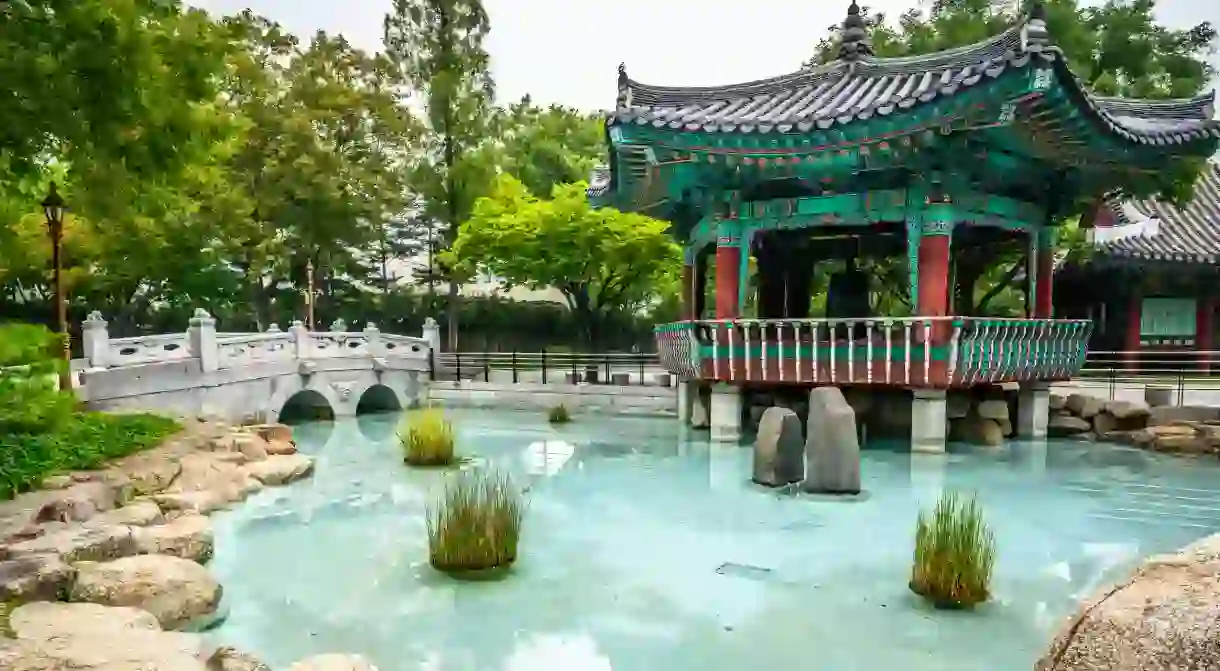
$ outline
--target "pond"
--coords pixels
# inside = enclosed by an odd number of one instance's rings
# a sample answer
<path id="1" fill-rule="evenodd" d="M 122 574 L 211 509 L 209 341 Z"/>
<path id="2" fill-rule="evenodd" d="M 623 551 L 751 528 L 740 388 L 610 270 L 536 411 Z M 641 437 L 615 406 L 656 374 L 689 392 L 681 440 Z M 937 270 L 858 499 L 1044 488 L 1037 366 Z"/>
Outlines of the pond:
<path id="1" fill-rule="evenodd" d="M 401 464 L 391 414 L 298 426 L 299 449 L 319 459 L 314 479 L 263 493 L 216 519 L 217 553 L 211 567 L 224 586 L 228 620 L 210 635 L 282 667 L 311 653 L 363 653 L 384 671 L 443 670 L 626 670 L 705 671 L 774 668 L 1028 671 L 1075 602 L 1145 557 L 1220 530 L 1220 467 L 1117 447 L 1061 442 L 1013 444 L 999 451 L 952 445 L 950 455 L 911 455 L 900 446 L 870 445 L 863 457 L 864 498 L 852 501 L 776 493 L 750 484 L 750 448 L 714 445 L 668 419 L 586 418 L 553 430 L 541 415 L 481 410 L 449 412 L 459 433 L 459 451 L 510 471 L 528 493 L 529 504 L 517 568 L 504 582 L 457 584 L 428 567 L 424 512 L 446 473 L 410 470 Z M 998 541 L 994 601 L 971 613 L 933 611 L 907 591 L 916 511 L 931 506 L 942 489 L 978 492 Z"/>

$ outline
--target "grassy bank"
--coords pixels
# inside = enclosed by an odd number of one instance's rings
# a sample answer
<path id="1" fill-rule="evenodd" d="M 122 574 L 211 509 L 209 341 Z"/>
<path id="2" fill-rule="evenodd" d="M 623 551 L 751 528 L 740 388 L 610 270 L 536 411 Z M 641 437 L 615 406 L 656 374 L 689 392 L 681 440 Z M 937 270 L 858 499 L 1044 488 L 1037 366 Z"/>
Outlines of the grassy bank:
<path id="1" fill-rule="evenodd" d="M 76 397 L 72 392 L 58 390 L 57 373 L 64 362 L 55 357 L 62 351 L 59 338 L 42 327 L 23 324 L 0 324 L 0 500 L 6 500 L 35 487 L 48 476 L 62 471 L 95 469 L 110 460 L 154 447 L 180 428 L 176 421 L 167 418 L 149 415 L 111 415 L 79 411 Z"/>
<path id="2" fill-rule="evenodd" d="M 101 467 L 105 462 L 155 447 L 181 428 L 173 419 L 152 415 L 110 415 L 99 413 L 74 413 L 61 423 L 44 432 L 29 434 L 0 434 L 0 500 L 6 500 L 35 487 L 49 475 L 72 470 L 87 470 Z"/>

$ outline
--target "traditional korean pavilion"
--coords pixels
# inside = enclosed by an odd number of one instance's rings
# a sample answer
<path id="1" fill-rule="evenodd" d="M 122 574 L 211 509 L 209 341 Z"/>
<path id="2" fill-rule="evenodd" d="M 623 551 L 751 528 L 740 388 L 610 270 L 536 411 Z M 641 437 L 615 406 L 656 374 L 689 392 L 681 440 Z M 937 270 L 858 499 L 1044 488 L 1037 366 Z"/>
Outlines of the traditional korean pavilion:
<path id="1" fill-rule="evenodd" d="M 667 219 L 685 248 L 683 321 L 656 327 L 663 364 L 683 380 L 683 417 L 696 390 L 709 388 L 712 438 L 734 441 L 740 433 L 744 392 L 819 385 L 878 386 L 912 390 L 912 443 L 917 450 L 944 450 L 946 389 L 1021 382 L 1019 432 L 1036 437 L 1046 431 L 1048 382 L 1073 376 L 1082 365 L 1093 322 L 1051 318 L 1056 224 L 1116 193 L 1151 191 L 1186 158 L 1211 155 L 1220 140 L 1210 95 L 1192 100 L 1146 101 L 1095 96 L 1082 86 L 1055 43 L 1041 2 L 1011 29 L 980 43 L 924 56 L 875 58 L 858 6 L 851 2 L 835 60 L 774 78 L 716 87 L 653 86 L 634 81 L 620 65 L 616 108 L 606 121 L 611 164 L 594 174 L 588 195 L 596 203 Z M 964 281 L 953 260 L 968 251 L 1015 248 L 1026 254 L 1031 309 L 1022 319 L 953 313 L 951 296 Z M 834 267 L 828 286 L 812 287 L 813 267 Z M 887 304 L 877 298 L 896 276 L 899 286 Z M 824 314 L 813 314 L 814 296 L 825 294 Z"/>
<path id="2" fill-rule="evenodd" d="M 1196 183 L 1192 199 L 1182 207 L 1154 199 L 1109 200 L 1094 216 L 1094 251 L 1085 262 L 1067 264 L 1059 270 L 1055 288 L 1057 314 L 1090 318 L 1096 324 L 1089 347 L 1110 354 L 1103 356 L 1116 366 L 1161 369 L 1184 366 L 1206 371 L 1215 364 L 1220 344 L 1215 328 L 1220 301 L 1220 163 L 1209 161 Z"/>

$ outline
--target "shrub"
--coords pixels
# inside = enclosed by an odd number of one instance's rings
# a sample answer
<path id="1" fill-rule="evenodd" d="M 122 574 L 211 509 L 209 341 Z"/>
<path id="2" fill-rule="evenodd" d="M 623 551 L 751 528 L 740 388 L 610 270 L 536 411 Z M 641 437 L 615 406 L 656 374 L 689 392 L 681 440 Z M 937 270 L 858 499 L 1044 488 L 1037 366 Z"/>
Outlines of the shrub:
<path id="1" fill-rule="evenodd" d="M 78 413 L 51 431 L 32 433 L 0 433 L 0 499 L 9 499 L 17 494 L 37 486 L 44 478 L 57 472 L 98 468 L 108 460 L 122 457 L 155 447 L 181 427 L 174 420 L 156 415 L 111 415 L 100 413 Z"/>
<path id="2" fill-rule="evenodd" d="M 404 461 L 410 465 L 421 466 L 442 466 L 454 464 L 456 460 L 453 430 L 451 424 L 445 418 L 442 410 L 438 408 L 424 408 L 426 409 L 408 411 L 404 416 L 397 434 L 403 450 Z"/>
<path id="3" fill-rule="evenodd" d="M 73 391 L 59 391 L 57 374 L 65 363 L 59 359 L 61 337 L 41 326 L 14 323 L 0 325 L 0 400 L 0 434 L 30 434 L 52 431 L 69 420 L 76 401 Z"/>
<path id="4" fill-rule="evenodd" d="M 548 412 L 548 421 L 553 424 L 560 424 L 567 423 L 571 421 L 570 413 L 564 404 L 562 403 L 551 408 Z"/>
<path id="5" fill-rule="evenodd" d="M 912 575 L 909 586 L 912 591 L 928 599 L 938 608 L 970 608 L 989 599 L 989 586 L 995 559 L 995 541 L 983 518 L 982 510 L 974 496 L 965 501 L 954 493 L 945 493 L 939 499 L 929 520 L 922 511 L 918 514 Z"/>
<path id="6" fill-rule="evenodd" d="M 430 564 L 438 570 L 448 573 L 481 572 L 491 569 L 510 567 L 516 560 L 524 507 L 521 494 L 508 476 L 475 470 L 460 473 L 447 482 L 438 500 L 428 508 L 427 518 Z"/>

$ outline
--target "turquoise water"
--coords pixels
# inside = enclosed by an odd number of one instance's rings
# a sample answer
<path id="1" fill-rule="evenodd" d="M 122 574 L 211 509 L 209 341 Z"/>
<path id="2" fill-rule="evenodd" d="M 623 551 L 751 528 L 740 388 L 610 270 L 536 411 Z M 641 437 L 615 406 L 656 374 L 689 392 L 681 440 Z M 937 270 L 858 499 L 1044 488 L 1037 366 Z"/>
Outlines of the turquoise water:
<path id="1" fill-rule="evenodd" d="M 367 655 L 384 671 L 443 670 L 567 671 L 610 670 L 713 671 L 747 669 L 1028 671 L 1074 602 L 1145 557 L 1220 529 L 1220 468 L 1209 461 L 1178 460 L 1116 447 L 1071 443 L 1015 444 L 998 452 L 960 447 L 947 456 L 912 455 L 895 449 L 868 449 L 862 470 L 868 497 L 849 502 L 778 494 L 750 484 L 750 449 L 709 445 L 704 435 L 688 434 L 672 420 L 587 419 L 553 430 L 539 413 L 453 412 L 461 451 L 511 471 L 530 497 L 521 555 L 513 576 L 499 583 L 455 583 L 428 568 L 423 514 L 444 473 L 406 470 L 393 441 L 393 417 L 373 416 L 298 427 L 301 451 L 319 457 L 315 479 L 267 492 L 217 519 L 217 553 L 212 567 L 224 586 L 229 618 L 212 636 L 260 656 L 277 669 L 311 653 L 350 652 Z M 978 491 L 998 539 L 994 602 L 972 613 L 938 612 L 924 606 L 907 590 L 915 512 L 931 505 L 942 488 Z"/>

